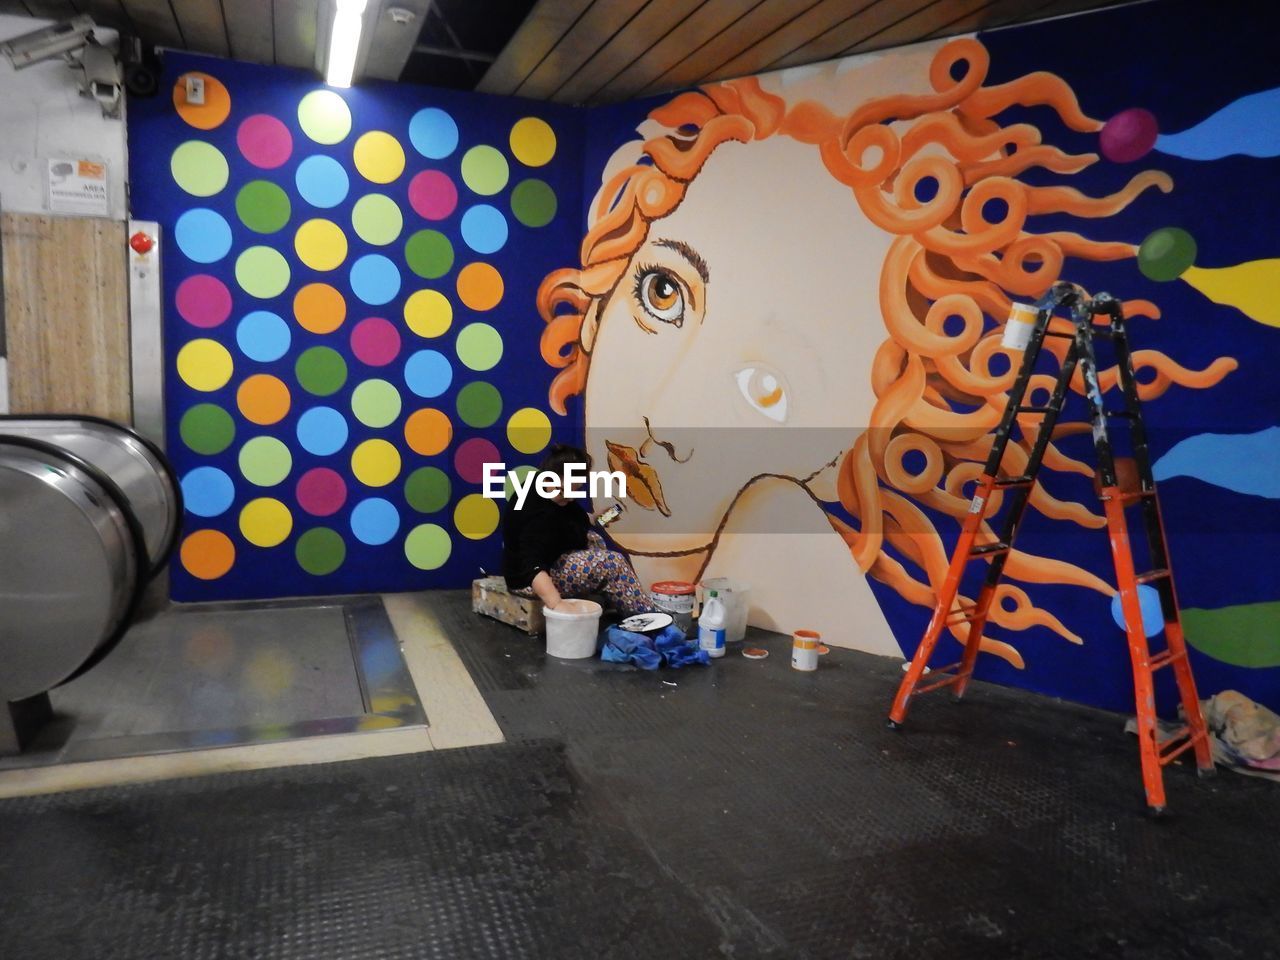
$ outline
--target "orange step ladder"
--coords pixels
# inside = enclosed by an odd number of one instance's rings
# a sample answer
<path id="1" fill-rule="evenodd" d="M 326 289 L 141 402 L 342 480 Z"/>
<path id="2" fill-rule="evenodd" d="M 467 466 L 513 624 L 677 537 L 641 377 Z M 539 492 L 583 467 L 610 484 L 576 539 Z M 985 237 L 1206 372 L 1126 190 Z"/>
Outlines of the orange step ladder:
<path id="1" fill-rule="evenodd" d="M 1166 804 L 1162 767 L 1192 749 L 1201 776 L 1213 773 L 1213 760 L 1186 647 L 1143 422 L 1121 302 L 1105 293 L 1091 299 L 1076 285 L 1059 282 L 1037 305 L 1037 316 L 1019 372 L 965 520 L 930 622 L 900 685 L 889 714 L 889 726 L 896 729 L 904 722 L 912 696 L 949 685 L 960 700 L 972 675 L 989 610 L 1077 365 L 1082 375 L 1098 462 L 1097 469 L 1133 670 L 1141 767 L 1147 802 L 1152 813 L 1163 814 Z M 1034 368 L 1047 336 L 1070 339 L 1052 395 L 1044 407 L 1024 403 Z M 1168 666 L 1175 676 L 1186 724 L 1170 738 L 1158 738 L 1154 693 L 1154 673 Z M 1114 344 L 1125 409 L 1107 409 L 1101 393 L 1093 338 L 1108 337 Z M 1024 470 L 1016 476 L 1001 475 L 1001 463 L 1019 416 L 1039 417 L 1039 429 Z M 1138 490 L 1123 489 L 1117 478 L 1108 421 L 1127 420 L 1139 482 Z M 1138 588 L 1147 583 L 1158 591 L 1163 618 L 1164 649 L 1152 652 L 1144 628 Z M 960 661 L 925 672 L 944 630 L 965 622 L 969 624 Z M 1141 510 L 1152 570 L 1136 572 L 1125 509 L 1133 505 Z M 975 602 L 969 606 L 957 601 L 966 566 L 977 559 L 990 564 Z M 1007 508 L 998 535 L 984 525 L 994 492 L 1003 490 Z M 1051 323 L 1055 309 L 1070 308 L 1071 322 Z M 1110 325 L 1095 326 L 1097 315 L 1105 315 Z"/>

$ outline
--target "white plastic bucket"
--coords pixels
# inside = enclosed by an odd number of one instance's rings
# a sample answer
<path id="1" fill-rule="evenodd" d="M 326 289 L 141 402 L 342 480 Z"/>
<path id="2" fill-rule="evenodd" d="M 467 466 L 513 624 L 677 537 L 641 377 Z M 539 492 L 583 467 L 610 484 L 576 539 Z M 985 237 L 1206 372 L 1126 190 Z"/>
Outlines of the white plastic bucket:
<path id="1" fill-rule="evenodd" d="M 1039 313 L 1035 306 L 1022 303 L 1014 303 L 1003 331 L 1001 346 L 1008 349 L 1020 351 L 1025 350 L 1029 343 L 1037 321 Z"/>
<path id="2" fill-rule="evenodd" d="M 563 659 L 580 659 L 592 657 L 596 654 L 598 631 L 602 608 L 597 602 L 581 599 L 565 599 L 555 609 L 543 608 L 546 622 L 546 651 L 548 655 Z"/>
<path id="3" fill-rule="evenodd" d="M 750 604 L 750 585 L 743 581 L 725 577 L 703 580 L 700 585 L 702 591 L 701 598 L 704 603 L 709 590 L 716 590 L 726 610 L 726 642 L 740 642 L 745 638 Z"/>

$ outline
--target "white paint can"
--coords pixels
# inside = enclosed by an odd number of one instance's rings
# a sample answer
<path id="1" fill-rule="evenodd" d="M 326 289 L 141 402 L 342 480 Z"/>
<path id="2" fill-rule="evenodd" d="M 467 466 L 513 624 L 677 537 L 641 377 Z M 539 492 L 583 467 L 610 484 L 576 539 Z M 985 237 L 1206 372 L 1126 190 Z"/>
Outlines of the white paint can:
<path id="1" fill-rule="evenodd" d="M 1009 317 L 1007 321 L 1002 335 L 1001 346 L 1008 349 L 1021 351 L 1026 349 L 1029 343 L 1037 321 L 1039 312 L 1034 305 L 1019 303 L 1013 303 Z"/>
<path id="2" fill-rule="evenodd" d="M 793 645 L 791 665 L 795 669 L 802 671 L 815 671 L 818 665 L 821 634 L 815 631 L 802 629 L 793 632 Z"/>
<path id="3" fill-rule="evenodd" d="M 650 586 L 650 599 L 654 609 L 671 614 L 676 626 L 687 636 L 692 629 L 695 594 L 695 584 L 682 581 L 659 581 Z"/>

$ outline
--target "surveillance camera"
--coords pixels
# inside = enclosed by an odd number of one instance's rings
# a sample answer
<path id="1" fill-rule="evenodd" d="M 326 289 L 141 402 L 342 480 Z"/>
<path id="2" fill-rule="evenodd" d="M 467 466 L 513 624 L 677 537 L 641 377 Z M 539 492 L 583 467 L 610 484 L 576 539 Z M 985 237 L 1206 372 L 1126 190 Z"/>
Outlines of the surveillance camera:
<path id="1" fill-rule="evenodd" d="M 97 100 L 102 107 L 104 115 L 112 117 L 118 116 L 122 82 L 120 66 L 113 52 L 91 39 L 85 46 L 78 64 L 83 73 L 82 93 Z"/>
<path id="2" fill-rule="evenodd" d="M 82 15 L 20 36 L 0 44 L 0 52 L 4 53 L 15 69 L 23 69 L 34 64 L 59 56 L 69 54 L 85 45 L 94 30 L 94 22 L 89 15 Z"/>

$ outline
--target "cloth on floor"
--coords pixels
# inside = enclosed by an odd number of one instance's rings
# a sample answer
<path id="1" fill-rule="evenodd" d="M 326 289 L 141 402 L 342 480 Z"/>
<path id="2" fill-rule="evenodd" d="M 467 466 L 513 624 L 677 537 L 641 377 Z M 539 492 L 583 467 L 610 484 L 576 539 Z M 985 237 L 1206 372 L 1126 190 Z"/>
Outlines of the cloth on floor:
<path id="1" fill-rule="evenodd" d="M 710 661 L 709 655 L 686 637 L 673 623 L 653 636 L 624 630 L 617 626 L 612 626 L 607 629 L 601 657 L 605 662 L 632 663 L 646 670 L 656 670 L 664 663 L 669 667 L 678 668 L 693 664 L 707 665 Z"/>
<path id="2" fill-rule="evenodd" d="M 1206 724 L 1211 734 L 1215 761 L 1243 772 L 1280 779 L 1280 716 L 1237 691 L 1227 690 L 1205 700 L 1201 705 Z"/>

